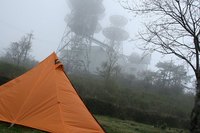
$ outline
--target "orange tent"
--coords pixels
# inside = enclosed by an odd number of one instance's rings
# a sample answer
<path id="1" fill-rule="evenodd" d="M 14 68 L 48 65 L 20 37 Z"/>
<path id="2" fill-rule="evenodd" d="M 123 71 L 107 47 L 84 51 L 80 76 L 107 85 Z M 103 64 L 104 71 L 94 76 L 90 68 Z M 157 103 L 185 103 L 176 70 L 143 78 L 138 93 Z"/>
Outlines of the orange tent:
<path id="1" fill-rule="evenodd" d="M 55 53 L 53 53 L 34 68 L 29 71 L 21 76 L 1 86 L 0 87 L 0 121 L 10 122 L 9 123 L 22 125 L 38 129 L 49 132 L 56 133 L 104 133 L 104 131 L 98 123 L 87 109 L 75 90 L 63 70 L 63 65 L 59 62 Z"/>

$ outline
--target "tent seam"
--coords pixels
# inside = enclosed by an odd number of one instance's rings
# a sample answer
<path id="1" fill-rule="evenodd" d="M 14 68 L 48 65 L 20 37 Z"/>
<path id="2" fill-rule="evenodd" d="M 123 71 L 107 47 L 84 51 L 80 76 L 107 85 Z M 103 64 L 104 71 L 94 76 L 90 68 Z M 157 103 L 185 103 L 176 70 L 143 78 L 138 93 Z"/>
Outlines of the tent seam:
<path id="1" fill-rule="evenodd" d="M 84 107 L 86 108 L 90 115 L 97 123 L 103 131 L 105 133 L 107 133 L 105 129 L 103 127 L 97 120 L 90 111 L 83 101 L 83 100 L 79 94 L 74 86 L 70 80 L 70 79 L 64 70 L 62 70 L 64 73 L 66 77 L 69 81 L 69 82 L 75 91 L 77 95 L 80 99 L 83 104 Z"/>
<path id="2" fill-rule="evenodd" d="M 61 107 L 60 103 L 61 105 L 61 101 L 59 101 L 59 94 L 58 90 L 59 92 L 57 84 L 57 78 L 55 83 L 56 85 L 56 92 L 57 96 L 56 94 L 57 102 L 60 114 L 59 117 L 60 115 L 60 120 L 61 120 L 64 131 L 65 131 L 64 121 L 62 115 L 63 117 L 62 113 L 61 109 L 62 111 Z M 56 70 L 57 72 L 56 68 L 54 70 L 56 76 Z"/>
<path id="3" fill-rule="evenodd" d="M 13 122 L 15 124 L 17 124 L 17 119 L 19 118 L 19 114 L 20 114 L 23 108 L 27 102 L 29 98 L 29 97 L 33 91 L 33 90 L 36 86 L 37 82 L 38 83 L 42 76 L 42 75 L 41 73 L 38 79 L 35 83 L 34 85 L 30 90 L 28 95 L 27 96 L 27 97 L 23 103 L 23 104 L 20 108 L 16 116 L 16 117 Z M 46 68 L 45 66 L 44 69 Z"/>

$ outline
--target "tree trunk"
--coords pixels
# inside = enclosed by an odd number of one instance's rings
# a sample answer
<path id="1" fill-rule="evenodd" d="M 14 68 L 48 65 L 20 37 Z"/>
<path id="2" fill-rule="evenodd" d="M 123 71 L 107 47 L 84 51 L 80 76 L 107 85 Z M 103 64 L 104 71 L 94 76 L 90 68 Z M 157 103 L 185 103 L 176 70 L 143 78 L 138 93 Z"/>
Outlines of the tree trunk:
<path id="1" fill-rule="evenodd" d="M 200 76 L 197 77 L 196 93 L 195 101 L 193 109 L 191 115 L 190 132 L 193 133 L 200 133 Z"/>

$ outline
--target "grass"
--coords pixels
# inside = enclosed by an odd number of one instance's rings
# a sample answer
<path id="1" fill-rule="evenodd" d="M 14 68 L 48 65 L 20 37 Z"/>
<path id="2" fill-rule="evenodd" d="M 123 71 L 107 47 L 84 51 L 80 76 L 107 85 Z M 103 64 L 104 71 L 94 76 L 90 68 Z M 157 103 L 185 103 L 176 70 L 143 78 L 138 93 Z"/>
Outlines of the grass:
<path id="1" fill-rule="evenodd" d="M 116 119 L 117 118 L 113 118 L 102 116 L 96 116 L 97 119 L 101 124 L 107 132 L 108 133 L 188 133 L 190 132 L 180 129 L 170 128 L 166 128 L 165 130 L 160 128 L 156 128 L 150 125 L 143 124 L 132 121 Z"/>
<path id="2" fill-rule="evenodd" d="M 118 119 L 104 116 L 100 116 L 96 115 L 95 117 L 104 128 L 107 132 L 108 133 L 190 133 L 181 129 L 169 128 L 163 129 L 152 127 L 154 126 L 138 123 L 133 121 L 123 120 Z M 21 126 L 17 125 L 12 126 L 14 127 L 8 128 L 10 124 L 1 122 L 0 125 L 0 133 L 44 133 L 44 132 L 37 130 Z"/>
<path id="3" fill-rule="evenodd" d="M 11 128 L 9 123 L 0 122 L 0 133 L 46 133 L 35 129 L 29 128 L 23 126 L 17 125 L 15 125 L 12 127 Z"/>

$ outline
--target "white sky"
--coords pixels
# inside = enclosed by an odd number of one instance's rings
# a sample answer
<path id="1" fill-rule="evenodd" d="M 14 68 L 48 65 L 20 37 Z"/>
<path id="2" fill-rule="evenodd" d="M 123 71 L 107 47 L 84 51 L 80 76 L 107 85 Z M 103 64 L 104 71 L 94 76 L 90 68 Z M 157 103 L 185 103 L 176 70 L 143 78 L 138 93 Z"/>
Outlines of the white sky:
<path id="1" fill-rule="evenodd" d="M 57 48 L 57 46 L 64 30 L 65 23 L 63 20 L 65 15 L 67 11 L 67 7 L 65 1 L 63 0 L 0 0 L 0 48 L 6 48 L 11 42 L 20 40 L 21 37 L 27 33 L 29 33 L 33 30 L 34 36 L 32 54 L 36 59 L 40 60 L 44 58 Z"/>
<path id="2" fill-rule="evenodd" d="M 22 36 L 33 31 L 34 35 L 33 45 L 33 49 L 32 53 L 36 58 L 40 60 L 44 58 L 49 55 L 53 51 L 55 51 L 59 43 L 61 38 L 64 31 L 65 25 L 66 25 L 64 21 L 65 16 L 69 11 L 65 0 L 0 0 L 0 48 L 6 48 L 10 43 L 14 41 L 18 41 Z M 104 0 L 104 5 L 106 10 L 105 12 L 106 16 L 104 18 L 103 23 L 107 22 L 109 25 L 108 16 L 118 14 L 126 16 L 129 15 L 115 0 Z M 136 22 L 131 21 L 126 29 L 129 29 L 130 36 L 133 36 L 136 32 L 138 27 L 134 26 L 140 21 L 134 21 Z M 130 48 L 124 48 L 126 54 L 131 52 L 130 49 L 135 46 L 130 46 L 130 44 L 125 46 Z M 129 17 L 129 21 L 131 20 Z"/>
<path id="3" fill-rule="evenodd" d="M 4 48 L 7 48 L 11 42 L 19 41 L 22 36 L 33 31 L 34 39 L 32 45 L 32 55 L 39 61 L 45 58 L 54 51 L 56 51 L 61 39 L 66 24 L 64 20 L 66 14 L 69 13 L 69 9 L 65 0 L 0 0 L 0 53 L 4 52 Z M 103 28 L 110 24 L 108 18 L 110 17 L 108 16 L 117 14 L 122 15 L 128 18 L 129 22 L 125 29 L 130 33 L 130 38 L 134 38 L 136 33 L 143 28 L 141 22 L 144 21 L 140 18 L 136 18 L 129 13 L 120 6 L 117 0 L 104 0 L 104 5 L 106 10 L 104 19 L 102 22 Z M 123 49 L 125 54 L 129 54 L 134 51 L 138 51 L 134 44 L 135 43 L 125 43 Z M 157 63 L 160 59 L 158 54 L 153 54 L 151 62 L 152 66 Z"/>

